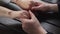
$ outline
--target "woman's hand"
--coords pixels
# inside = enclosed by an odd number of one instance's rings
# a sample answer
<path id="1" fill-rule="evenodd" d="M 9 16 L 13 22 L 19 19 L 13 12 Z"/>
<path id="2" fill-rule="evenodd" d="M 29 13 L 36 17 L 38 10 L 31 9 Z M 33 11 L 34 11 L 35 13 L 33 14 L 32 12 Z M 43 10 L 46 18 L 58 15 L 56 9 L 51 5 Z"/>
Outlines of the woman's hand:
<path id="1" fill-rule="evenodd" d="M 16 19 L 25 18 L 27 19 L 29 15 L 28 16 L 28 12 L 26 10 L 23 10 L 19 11 L 12 11 L 10 15 L 11 15 L 12 18 L 18 18 Z"/>
<path id="2" fill-rule="evenodd" d="M 11 18 L 18 18 L 16 19 L 23 18 L 28 18 L 28 16 L 29 16 L 27 11 L 26 10 L 16 11 L 11 10 L 4 7 L 0 6 L 0 16 L 5 16 Z"/>
<path id="3" fill-rule="evenodd" d="M 20 21 L 22 22 L 22 26 L 23 30 L 29 34 L 46 34 L 46 32 L 42 27 L 40 24 L 40 23 L 31 11 L 29 11 L 30 15 L 30 19 L 23 18 L 23 20 L 21 17 Z"/>

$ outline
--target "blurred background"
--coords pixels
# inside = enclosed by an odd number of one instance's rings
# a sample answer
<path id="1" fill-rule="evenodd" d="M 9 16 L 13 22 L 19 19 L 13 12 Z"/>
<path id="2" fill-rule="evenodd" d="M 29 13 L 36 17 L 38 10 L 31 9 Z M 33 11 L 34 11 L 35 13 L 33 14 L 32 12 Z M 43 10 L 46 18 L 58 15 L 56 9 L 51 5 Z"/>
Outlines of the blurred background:
<path id="1" fill-rule="evenodd" d="M 51 3 L 57 3 L 58 0 L 41 0 L 43 1 Z"/>

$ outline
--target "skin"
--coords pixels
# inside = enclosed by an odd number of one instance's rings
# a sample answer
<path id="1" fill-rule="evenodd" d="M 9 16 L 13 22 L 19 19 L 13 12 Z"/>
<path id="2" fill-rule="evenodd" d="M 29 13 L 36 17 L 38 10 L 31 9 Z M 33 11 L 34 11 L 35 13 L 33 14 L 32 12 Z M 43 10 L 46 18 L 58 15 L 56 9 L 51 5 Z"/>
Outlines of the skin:
<path id="1" fill-rule="evenodd" d="M 24 10 L 16 12 L 17 11 L 13 11 L 4 7 L 0 6 L 0 16 L 4 16 L 12 18 L 16 18 L 20 20 L 22 22 L 22 26 L 23 30 L 29 34 L 38 34 L 36 33 L 41 34 L 46 34 L 47 33 L 43 27 L 42 27 L 37 19 L 31 11 L 28 12 Z M 30 18 L 30 19 L 29 20 L 29 18 Z M 28 30 L 27 31 L 27 29 L 28 29 Z"/>
<path id="2" fill-rule="evenodd" d="M 20 21 L 22 22 L 22 27 L 24 31 L 27 32 L 28 34 L 46 34 L 47 33 L 46 30 L 40 25 L 40 23 L 31 11 L 28 12 L 30 13 L 30 17 L 31 17 L 31 19 L 24 19 L 24 18 L 23 19 L 21 18 Z M 49 8 L 50 10 L 54 10 L 55 11 L 55 8 L 57 8 L 57 10 L 56 11 L 58 10 L 57 5 L 55 6 L 55 4 L 49 4 L 41 1 L 40 2 L 34 2 L 34 0 L 31 5 L 30 4 L 27 4 L 28 7 L 27 8 L 25 8 L 26 6 L 25 7 L 22 7 L 23 9 L 29 9 L 29 5 L 31 6 L 32 5 L 33 5 L 33 7 L 31 7 L 31 10 L 42 10 L 42 11 L 47 11 Z M 21 7 L 22 6 L 19 0 L 13 0 L 13 2 L 15 2 L 16 4 Z M 41 9 L 44 9 L 44 10 Z M 40 2 L 41 2 L 41 3 Z M 23 4 L 24 5 L 24 4 Z M 53 6 L 54 6 L 54 7 Z M 53 9 L 52 9 L 53 8 Z"/>
<path id="3" fill-rule="evenodd" d="M 21 15 L 21 12 L 17 12 L 15 11 L 15 12 L 12 12 L 13 11 L 5 8 L 4 11 L 2 10 L 3 8 L 2 9 L 0 8 L 0 10 L 1 10 L 0 13 L 1 16 L 4 15 L 4 16 L 7 16 L 12 18 L 18 18 L 19 20 L 21 20 L 22 23 L 22 27 L 24 31 L 27 32 L 28 34 L 46 34 L 47 32 L 45 31 L 45 29 L 40 25 L 40 23 L 31 11 L 29 11 L 29 14 L 27 13 L 26 14 L 23 14 L 25 11 L 22 12 L 23 16 Z M 33 3 L 34 4 L 33 7 L 31 7 L 32 10 L 42 10 L 42 11 L 47 11 L 49 8 L 50 10 L 54 10 L 56 12 L 58 11 L 58 7 L 57 4 L 50 4 L 50 3 L 42 2 L 41 0 L 40 2 L 37 2 L 38 4 L 37 6 L 35 6 L 35 2 L 33 1 Z M 16 2 L 16 0 L 14 1 L 15 3 L 20 6 L 24 9 L 30 9 L 29 7 L 31 6 L 29 2 L 27 4 L 25 4 L 25 6 L 24 6 L 24 3 L 23 4 L 19 3 L 19 1 Z M 7 10 L 7 12 L 3 12 Z M 22 7 L 22 5 L 25 7 Z M 1 11 L 3 11 L 1 14 Z M 31 19 L 28 18 L 31 17 Z M 26 18 L 25 16 L 27 16 Z M 27 15 L 30 15 L 30 16 Z M 24 15 L 26 15 L 24 16 Z M 30 5 L 30 6 L 29 5 Z M 27 7 L 26 6 L 27 6 Z M 6 9 L 6 10 L 5 10 Z M 43 9 L 43 10 L 42 9 Z M 21 17 L 22 16 L 22 17 Z"/>
<path id="4" fill-rule="evenodd" d="M 44 2 L 40 0 L 40 2 L 39 0 L 35 1 L 31 0 L 29 0 L 26 2 L 22 1 L 23 3 L 22 2 L 21 4 L 21 0 L 13 0 L 11 1 L 17 4 L 17 5 L 24 9 L 25 9 L 29 10 L 27 9 L 35 10 L 39 10 L 43 11 L 52 10 L 55 12 L 58 12 L 58 5 L 56 4 L 52 4 Z M 38 4 L 37 5 L 37 6 L 34 5 Z M 36 1 L 39 1 L 39 2 L 38 2 Z M 31 1 L 32 1 L 32 2 L 31 3 Z M 24 4 L 25 4 L 25 5 L 24 6 Z M 29 9 L 29 7 L 30 7 L 30 8 Z"/>
<path id="5" fill-rule="evenodd" d="M 13 0 L 11 1 L 15 3 L 22 8 L 27 10 L 28 9 L 30 8 L 30 5 L 29 7 L 30 3 L 29 1 L 31 0 L 26 0 L 28 1 L 24 0 Z"/>
<path id="6" fill-rule="evenodd" d="M 12 18 L 18 18 L 16 19 L 23 18 L 29 18 L 27 16 L 30 16 L 26 14 L 28 14 L 28 12 L 24 10 L 18 11 L 14 11 L 1 6 L 0 7 L 0 16 L 4 16 Z"/>
<path id="7" fill-rule="evenodd" d="M 37 6 L 32 7 L 32 10 L 39 10 L 43 11 L 52 10 L 55 12 L 58 12 L 58 5 L 56 4 L 52 4 L 48 3 L 41 1 L 43 2 L 36 2 L 40 4 Z"/>
<path id="8" fill-rule="evenodd" d="M 35 16 L 31 11 L 29 11 L 30 17 L 30 19 L 26 19 L 22 18 L 19 20 L 22 22 L 22 26 L 23 30 L 29 34 L 46 34 L 47 33 L 45 29 L 43 28 L 38 20 Z"/>
<path id="9" fill-rule="evenodd" d="M 30 10 L 34 4 L 35 3 L 30 2 L 33 1 L 38 1 L 36 0 L 10 0 L 15 3 L 22 8 L 26 10 Z"/>

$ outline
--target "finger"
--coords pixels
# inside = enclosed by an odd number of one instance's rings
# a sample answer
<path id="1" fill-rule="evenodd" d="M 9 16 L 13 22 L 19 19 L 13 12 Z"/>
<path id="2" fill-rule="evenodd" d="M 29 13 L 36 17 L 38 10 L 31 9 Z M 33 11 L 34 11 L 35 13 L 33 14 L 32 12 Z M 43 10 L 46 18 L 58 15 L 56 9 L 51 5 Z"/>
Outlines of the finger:
<path id="1" fill-rule="evenodd" d="M 35 19 L 35 15 L 30 11 L 29 11 L 31 19 Z"/>
<path id="2" fill-rule="evenodd" d="M 39 10 L 39 7 L 41 6 L 36 6 L 32 7 L 32 10 Z"/>

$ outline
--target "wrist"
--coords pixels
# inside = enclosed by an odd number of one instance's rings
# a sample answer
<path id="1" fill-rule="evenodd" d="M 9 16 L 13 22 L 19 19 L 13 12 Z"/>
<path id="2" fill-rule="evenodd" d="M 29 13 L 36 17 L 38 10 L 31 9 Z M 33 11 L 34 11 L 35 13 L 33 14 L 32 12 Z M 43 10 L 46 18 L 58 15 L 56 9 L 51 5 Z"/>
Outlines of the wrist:
<path id="1" fill-rule="evenodd" d="M 9 14 L 11 18 L 18 18 L 16 17 L 20 14 L 18 12 L 14 11 L 13 11 Z"/>
<path id="2" fill-rule="evenodd" d="M 58 12 L 58 5 L 56 4 L 47 4 L 49 5 L 49 9 L 55 12 Z"/>
<path id="3" fill-rule="evenodd" d="M 28 33 L 29 34 L 47 34 L 47 31 L 42 27 L 40 27 Z"/>
<path id="4" fill-rule="evenodd" d="M 46 34 L 48 32 L 41 26 L 39 29 L 40 34 Z"/>
<path id="5" fill-rule="evenodd" d="M 2 16 L 11 17 L 10 12 L 11 14 L 12 10 L 10 10 L 1 6 L 0 7 L 0 16 Z"/>

